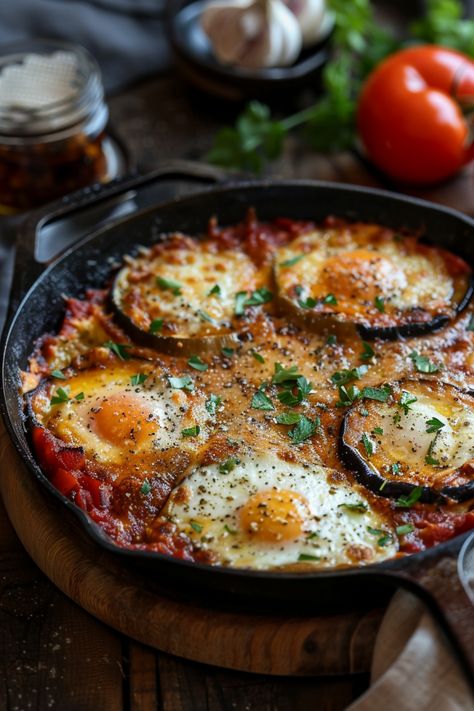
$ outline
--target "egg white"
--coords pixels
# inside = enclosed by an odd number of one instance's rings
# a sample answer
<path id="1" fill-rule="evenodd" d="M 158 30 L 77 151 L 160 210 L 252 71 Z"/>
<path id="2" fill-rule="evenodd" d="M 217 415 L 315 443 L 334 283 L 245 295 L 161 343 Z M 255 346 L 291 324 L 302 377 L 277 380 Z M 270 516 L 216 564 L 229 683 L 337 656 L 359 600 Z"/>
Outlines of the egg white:
<path id="1" fill-rule="evenodd" d="M 226 474 L 221 472 L 218 464 L 200 467 L 194 470 L 182 484 L 173 491 L 162 513 L 172 521 L 198 545 L 215 553 L 221 563 L 229 566 L 262 569 L 292 564 L 304 561 L 321 568 L 355 564 L 350 547 L 362 548 L 365 553 L 365 562 L 376 562 L 393 556 L 397 549 L 397 540 L 390 523 L 383 515 L 372 509 L 368 500 L 360 491 L 341 481 L 331 482 L 332 471 L 316 465 L 288 463 L 272 453 L 259 453 L 251 452 L 242 457 L 233 470 Z M 239 512 L 252 496 L 258 492 L 288 490 L 304 498 L 303 504 L 298 506 L 300 513 L 305 512 L 301 535 L 290 541 L 263 542 L 249 535 L 242 527 Z M 366 510 L 359 512 L 348 509 L 345 504 L 363 504 Z M 389 540 L 379 546 L 378 541 L 386 532 Z M 368 532 L 368 528 L 384 531 L 378 534 Z M 306 560 L 299 556 L 312 556 Z"/>

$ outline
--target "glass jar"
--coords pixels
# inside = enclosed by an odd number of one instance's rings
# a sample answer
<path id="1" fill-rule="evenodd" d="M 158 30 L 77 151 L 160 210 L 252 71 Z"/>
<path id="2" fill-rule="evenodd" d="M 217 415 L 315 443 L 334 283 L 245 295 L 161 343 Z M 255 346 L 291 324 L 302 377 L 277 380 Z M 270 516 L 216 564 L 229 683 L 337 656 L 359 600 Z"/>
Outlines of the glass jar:
<path id="1" fill-rule="evenodd" d="M 7 212 L 29 209 L 96 182 L 105 182 L 117 176 L 117 163 L 111 156 L 110 142 L 105 131 L 108 118 L 108 108 L 104 101 L 104 92 L 99 68 L 92 56 L 82 47 L 55 41 L 31 40 L 0 54 L 0 211 Z"/>

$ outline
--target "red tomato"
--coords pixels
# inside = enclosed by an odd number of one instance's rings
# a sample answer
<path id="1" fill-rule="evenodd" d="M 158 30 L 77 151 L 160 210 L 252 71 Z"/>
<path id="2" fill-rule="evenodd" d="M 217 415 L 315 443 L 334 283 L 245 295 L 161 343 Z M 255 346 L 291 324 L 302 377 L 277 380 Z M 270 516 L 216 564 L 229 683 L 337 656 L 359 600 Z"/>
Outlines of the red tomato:
<path id="1" fill-rule="evenodd" d="M 472 102 L 474 97 L 474 62 L 462 54 L 442 47 L 427 45 L 403 50 L 391 56 L 375 69 L 363 86 L 359 100 L 357 120 L 359 134 L 369 157 L 381 170 L 396 180 L 409 183 L 432 183 L 448 178 L 474 157 L 474 143 L 469 141 L 469 128 L 461 109 L 461 104 Z"/>

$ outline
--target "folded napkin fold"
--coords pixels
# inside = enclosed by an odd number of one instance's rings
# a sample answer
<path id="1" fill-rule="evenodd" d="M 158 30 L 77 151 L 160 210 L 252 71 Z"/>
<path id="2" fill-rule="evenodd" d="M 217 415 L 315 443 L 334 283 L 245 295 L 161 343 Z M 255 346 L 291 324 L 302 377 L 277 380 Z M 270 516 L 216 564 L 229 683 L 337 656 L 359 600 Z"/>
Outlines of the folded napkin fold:
<path id="1" fill-rule="evenodd" d="M 393 598 L 383 620 L 377 637 L 371 671 L 371 686 L 367 692 L 348 707 L 348 711 L 474 711 L 474 698 L 464 674 L 442 632 L 422 602 L 412 594 L 405 591 L 398 591 Z"/>

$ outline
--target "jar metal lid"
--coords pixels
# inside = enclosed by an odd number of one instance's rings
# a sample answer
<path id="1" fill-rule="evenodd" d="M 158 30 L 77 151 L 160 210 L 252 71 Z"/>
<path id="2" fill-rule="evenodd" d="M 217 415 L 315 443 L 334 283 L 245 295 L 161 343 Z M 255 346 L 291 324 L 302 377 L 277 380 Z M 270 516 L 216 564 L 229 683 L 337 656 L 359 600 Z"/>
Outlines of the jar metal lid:
<path id="1" fill-rule="evenodd" d="M 108 113 L 104 100 L 104 92 L 99 67 L 91 55 L 81 46 L 50 40 L 29 40 L 1 50 L 0 55 L 0 136 L 15 137 L 42 136 L 61 131 L 81 122 L 98 122 L 105 125 Z"/>

